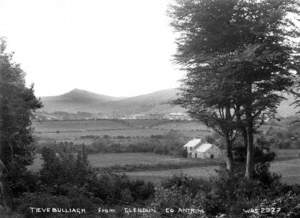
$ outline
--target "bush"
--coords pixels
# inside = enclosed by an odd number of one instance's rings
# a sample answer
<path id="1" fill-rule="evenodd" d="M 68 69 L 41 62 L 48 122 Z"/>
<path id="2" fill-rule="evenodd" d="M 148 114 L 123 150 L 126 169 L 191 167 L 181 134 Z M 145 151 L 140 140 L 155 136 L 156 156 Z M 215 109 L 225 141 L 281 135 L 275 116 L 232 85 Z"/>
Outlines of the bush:
<path id="1" fill-rule="evenodd" d="M 5 186 L 5 190 L 9 192 L 7 194 L 13 197 L 17 197 L 21 195 L 22 193 L 27 192 L 33 192 L 37 190 L 38 188 L 38 179 L 39 179 L 38 175 L 29 171 L 26 168 L 20 169 L 20 165 L 14 162 L 11 162 L 10 167 L 10 172 L 9 170 L 7 174 L 5 174 L 4 182 Z"/>
<path id="2" fill-rule="evenodd" d="M 106 173 L 91 179 L 87 182 L 86 188 L 88 192 L 93 193 L 93 196 L 102 200 L 105 204 L 114 205 L 119 205 L 131 203 L 144 203 L 144 201 L 151 199 L 154 195 L 154 185 L 151 183 L 138 180 L 133 181 L 129 180 L 127 176 L 123 175 L 122 176 L 113 174 Z"/>
<path id="3" fill-rule="evenodd" d="M 57 185 L 69 183 L 76 184 L 83 184 L 86 178 L 92 175 L 92 171 L 89 166 L 85 152 L 83 146 L 83 151 L 76 154 L 71 154 L 60 152 L 62 153 L 55 153 L 53 149 L 47 148 L 43 148 L 42 152 L 42 156 L 44 160 L 40 174 L 40 178 L 43 184 L 52 186 Z"/>
<path id="4" fill-rule="evenodd" d="M 260 201 L 253 209 L 257 209 L 259 214 L 254 217 L 269 217 L 270 215 L 273 217 L 284 218 L 288 217 L 292 218 L 296 218 L 300 217 L 300 207 L 299 203 L 300 201 L 300 197 L 299 193 L 294 193 L 296 192 L 288 191 L 290 192 L 283 194 L 282 192 L 282 195 L 274 199 L 270 199 L 266 198 Z"/>
<path id="5" fill-rule="evenodd" d="M 152 206 L 162 210 L 160 212 L 161 216 L 174 217 L 205 217 L 204 214 L 199 213 L 199 211 L 203 208 L 199 200 L 199 196 L 204 193 L 209 192 L 210 186 L 207 181 L 193 178 L 182 175 L 180 176 L 174 176 L 166 181 L 162 182 L 161 186 L 158 187 L 155 192 L 155 197 L 152 203 Z M 196 213 L 192 215 L 187 213 L 181 213 L 178 208 L 189 208 L 198 209 L 198 213 Z M 165 208 L 171 208 L 176 212 L 172 213 L 166 213 Z"/>
<path id="6" fill-rule="evenodd" d="M 244 179 L 242 171 L 237 171 L 230 173 L 224 169 L 219 171 L 219 176 L 208 181 L 182 176 L 175 176 L 162 183 L 160 187 L 156 190 L 153 205 L 159 208 L 172 208 L 176 211 L 179 208 L 194 208 L 203 209 L 205 212 L 205 216 L 210 217 L 216 217 L 221 215 L 219 214 L 226 214 L 226 217 L 247 217 L 244 211 L 253 208 L 255 208 L 263 202 L 270 202 L 269 206 L 275 201 L 282 198 L 285 200 L 281 202 L 280 207 L 285 208 L 286 213 L 296 213 L 297 209 L 297 200 L 299 200 L 300 186 L 289 186 L 281 184 L 278 182 L 273 182 L 267 185 L 262 181 L 258 180 L 250 180 Z M 286 193 L 294 193 L 292 196 L 293 200 L 287 197 L 282 197 Z M 166 216 L 170 216 L 165 211 L 161 211 L 161 215 Z M 288 198 L 292 202 L 289 207 Z"/>
<path id="7" fill-rule="evenodd" d="M 276 174 L 269 171 L 270 163 L 272 161 L 275 159 L 275 153 L 270 151 L 268 144 L 264 144 L 263 141 L 258 142 L 259 148 L 257 145 L 254 149 L 254 162 L 255 166 L 254 177 L 255 180 L 259 180 L 264 185 L 270 186 L 273 182 L 278 184 L 280 177 L 280 176 Z M 233 149 L 234 159 L 235 164 L 234 167 L 234 171 L 242 178 L 243 176 L 245 163 L 246 161 L 246 148 L 243 146 L 238 146 Z"/>
<path id="8" fill-rule="evenodd" d="M 206 192 L 210 190 L 210 186 L 208 181 L 200 179 L 189 177 L 184 175 L 176 176 L 176 175 L 162 182 L 161 186 L 166 189 L 173 189 L 180 190 L 182 194 L 189 193 L 193 193 L 192 197 L 193 196 L 194 198 L 194 194 L 195 194 L 200 191 L 204 191 Z"/>

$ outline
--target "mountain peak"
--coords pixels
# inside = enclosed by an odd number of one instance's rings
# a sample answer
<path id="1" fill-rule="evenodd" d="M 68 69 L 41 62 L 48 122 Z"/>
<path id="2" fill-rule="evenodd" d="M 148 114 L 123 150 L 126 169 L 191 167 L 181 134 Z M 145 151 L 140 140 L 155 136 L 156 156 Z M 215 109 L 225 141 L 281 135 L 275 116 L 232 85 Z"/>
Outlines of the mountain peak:
<path id="1" fill-rule="evenodd" d="M 76 88 L 75 88 L 70 91 L 60 96 L 74 100 L 89 101 L 93 100 L 98 101 L 102 101 L 104 102 L 109 101 L 118 100 L 119 98 L 114 97 L 106 95 L 103 95 L 92 92 L 89 91 Z"/>
<path id="2" fill-rule="evenodd" d="M 71 94 L 69 93 L 83 94 L 89 94 L 87 93 L 92 94 L 98 95 L 98 94 L 81 89 L 75 88 L 70 91 L 62 95 Z"/>
<path id="3" fill-rule="evenodd" d="M 70 91 L 68 92 L 80 92 L 85 91 L 86 93 L 86 90 L 78 89 L 79 88 L 75 88 Z"/>

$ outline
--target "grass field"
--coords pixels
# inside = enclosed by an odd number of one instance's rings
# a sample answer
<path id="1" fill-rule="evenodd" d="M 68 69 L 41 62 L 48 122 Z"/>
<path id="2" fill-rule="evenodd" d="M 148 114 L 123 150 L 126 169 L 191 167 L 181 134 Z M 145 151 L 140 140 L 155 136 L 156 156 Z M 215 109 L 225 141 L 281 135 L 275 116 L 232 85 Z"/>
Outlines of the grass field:
<path id="1" fill-rule="evenodd" d="M 146 164 L 150 165 L 157 164 L 178 164 L 176 163 L 182 164 L 190 162 L 193 162 L 193 160 L 182 158 L 164 155 L 160 155 L 151 153 L 101 153 L 97 154 L 92 154 L 88 156 L 88 158 L 92 166 L 97 167 L 108 167 L 116 165 L 131 165 Z"/>
<path id="2" fill-rule="evenodd" d="M 282 175 L 282 181 L 291 184 L 296 183 L 300 184 L 300 158 L 296 159 L 289 160 L 279 161 L 272 163 L 271 168 L 272 171 L 278 173 Z"/>
<path id="3" fill-rule="evenodd" d="M 37 142 L 50 142 L 71 141 L 75 143 L 92 143 L 96 138 L 106 135 L 117 138 L 117 136 L 130 137 L 130 142 L 154 135 L 161 135 L 165 134 L 171 130 L 176 130 L 187 137 L 202 137 L 211 133 L 203 124 L 193 121 L 155 120 L 114 120 L 85 120 L 63 121 L 52 121 L 32 122 L 35 129 L 34 135 L 40 140 Z M 124 166 L 136 166 L 125 172 L 132 178 L 136 178 L 148 180 L 156 182 L 169 177 L 175 174 L 185 174 L 190 176 L 194 176 L 207 178 L 215 174 L 216 164 L 203 161 L 156 154 L 148 153 L 101 153 L 97 154 L 90 154 L 88 158 L 92 166 L 98 168 L 110 168 L 115 170 L 119 168 L 124 170 Z M 277 160 L 271 164 L 271 171 L 282 174 L 282 181 L 289 183 L 300 183 L 300 149 L 276 150 Z M 39 155 L 30 168 L 34 170 L 40 169 L 42 161 Z M 127 140 L 123 138 L 122 144 Z"/>
<path id="4" fill-rule="evenodd" d="M 134 179 L 141 179 L 154 182 L 159 182 L 174 175 L 178 175 L 182 174 L 195 177 L 208 178 L 217 174 L 215 171 L 218 167 L 215 162 L 209 160 L 189 159 L 164 155 L 161 155 L 149 153 L 102 153 L 98 154 L 92 154 L 88 156 L 91 166 L 98 168 L 108 168 L 116 166 L 132 166 L 145 165 L 150 167 L 148 169 L 138 170 L 134 170 L 123 172 Z M 300 158 L 288 160 L 274 161 L 271 165 L 271 171 L 282 175 L 282 181 L 291 184 L 296 183 L 300 184 Z M 42 161 L 40 155 L 38 155 L 30 169 L 35 171 L 41 168 Z M 299 149 L 297 150 L 280 150 L 281 157 L 287 157 L 300 151 Z"/>
<path id="5" fill-rule="evenodd" d="M 146 171 L 126 172 L 126 175 L 134 179 L 140 179 L 157 183 L 174 175 L 184 175 L 201 178 L 207 179 L 211 177 L 216 175 L 216 171 L 218 168 L 218 166 L 208 166 L 204 167 L 193 167 L 181 169 L 164 170 L 158 171 Z M 282 176 L 281 181 L 288 184 L 300 184 L 300 159 L 294 159 L 292 160 L 280 161 L 276 161 L 271 164 L 271 171 L 279 174 Z"/>
<path id="6" fill-rule="evenodd" d="M 122 169 L 122 167 L 133 168 L 137 168 L 155 169 L 157 172 L 161 169 L 188 168 L 186 167 L 196 166 L 201 167 L 199 166 L 216 165 L 221 161 L 213 160 L 189 159 L 185 158 L 177 157 L 166 155 L 162 155 L 150 153 L 99 153 L 97 154 L 92 154 L 88 155 L 88 159 L 92 167 L 102 169 L 106 169 L 110 168 L 116 171 L 120 171 L 118 168 Z M 33 164 L 30 167 L 31 170 L 36 171 L 40 169 L 42 165 L 43 161 L 41 155 L 37 154 Z"/>
<path id="7" fill-rule="evenodd" d="M 178 130 L 184 135 L 190 137 L 197 137 L 204 136 L 210 133 L 210 130 L 206 128 L 203 124 L 193 121 L 158 120 L 122 120 L 104 119 L 100 120 L 73 120 L 67 121 L 33 121 L 34 134 L 40 143 L 47 142 L 52 142 L 71 141 L 75 143 L 82 143 L 89 144 L 94 141 L 89 138 L 82 138 L 82 136 L 90 135 L 95 136 L 101 136 L 108 135 L 112 137 L 123 136 L 138 137 L 142 137 L 154 135 L 160 135 L 165 134 L 171 130 Z"/>
<path id="8" fill-rule="evenodd" d="M 216 175 L 216 171 L 218 168 L 218 166 L 208 166 L 204 167 L 193 167 L 182 169 L 160 170 L 162 171 L 144 171 L 128 172 L 124 174 L 128 175 L 130 178 L 135 179 L 139 179 L 149 181 L 156 183 L 158 183 L 165 179 L 169 178 L 175 175 L 185 175 L 193 177 L 203 178 L 206 179 Z"/>
<path id="9" fill-rule="evenodd" d="M 295 159 L 300 158 L 300 149 L 278 149 L 273 151 L 276 153 L 276 159 L 282 160 Z M 300 168 L 300 165 L 299 166 Z"/>

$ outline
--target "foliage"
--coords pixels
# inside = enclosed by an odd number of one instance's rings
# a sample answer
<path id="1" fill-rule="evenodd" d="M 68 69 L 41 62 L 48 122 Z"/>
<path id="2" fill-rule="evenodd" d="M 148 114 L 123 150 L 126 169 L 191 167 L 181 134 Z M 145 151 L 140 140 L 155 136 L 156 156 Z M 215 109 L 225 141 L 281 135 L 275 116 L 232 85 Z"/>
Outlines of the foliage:
<path id="1" fill-rule="evenodd" d="M 6 45 L 5 41 L 1 40 L 0 61 L 1 65 L 0 74 L 0 86 L 1 114 L 0 124 L 1 132 L 1 159 L 7 167 L 9 172 L 10 162 L 15 161 L 19 163 L 21 167 L 30 164 L 32 160 L 32 150 L 33 152 L 32 142 L 33 142 L 30 125 L 31 125 L 32 112 L 36 109 L 41 107 L 41 103 L 39 101 L 34 95 L 33 87 L 28 88 L 25 86 L 24 73 L 18 64 L 14 63 L 12 59 L 12 55 L 5 52 Z"/>
<path id="2" fill-rule="evenodd" d="M 203 180 L 197 179 L 192 178 L 182 175 L 180 176 L 175 176 L 163 182 L 160 187 L 156 188 L 155 197 L 153 201 L 152 205 L 160 210 L 160 214 L 165 217 L 207 217 L 201 211 L 203 208 L 199 205 L 198 196 L 210 190 L 209 182 Z M 179 208 L 190 208 L 197 209 L 199 210 L 196 214 L 181 213 Z M 174 213 L 167 213 L 163 208 L 170 208 L 174 210 Z"/>
<path id="3" fill-rule="evenodd" d="M 269 167 L 270 167 L 270 163 L 275 159 L 275 154 L 274 152 L 270 150 L 271 146 L 270 142 L 265 139 L 262 135 L 261 135 L 256 138 L 256 145 L 254 148 L 254 167 L 253 178 L 259 181 L 264 185 L 270 186 L 272 183 L 279 182 L 280 176 L 274 173 L 270 172 Z M 242 176 L 244 163 L 246 162 L 246 156 L 247 152 L 245 147 L 241 144 L 237 143 L 233 150 L 234 161 L 236 165 L 235 169 L 235 173 L 239 173 L 241 177 Z"/>
<path id="4" fill-rule="evenodd" d="M 267 217 L 271 215 L 275 217 L 282 218 L 290 217 L 291 218 L 295 218 L 300 216 L 300 207 L 299 203 L 300 201 L 300 197 L 299 193 L 296 193 L 292 191 L 289 191 L 281 196 L 274 199 L 265 199 L 261 200 L 261 202 L 252 209 L 256 209 L 258 210 L 257 215 L 255 212 L 253 217 Z M 273 212 L 272 214 L 272 210 L 268 212 L 266 208 L 274 208 L 273 211 L 275 208 L 275 213 Z M 263 210 L 261 209 L 264 208 Z"/>
<path id="5" fill-rule="evenodd" d="M 82 149 L 81 153 L 75 154 L 71 157 L 65 154 L 61 153 L 57 155 L 47 147 L 44 152 L 45 161 L 39 177 L 37 174 L 36 188 L 14 199 L 14 204 L 17 211 L 24 213 L 28 213 L 28 206 L 31 205 L 43 207 L 47 205 L 47 207 L 75 207 L 79 205 L 94 211 L 96 207 L 110 207 L 117 208 L 121 206 L 132 207 L 144 207 L 149 205 L 158 209 L 159 214 L 149 214 L 149 217 L 161 216 L 168 217 L 219 217 L 222 213 L 229 217 L 241 217 L 245 216 L 244 210 L 255 208 L 264 203 L 266 207 L 270 205 L 274 202 L 280 202 L 277 206 L 285 209 L 281 212 L 288 213 L 292 211 L 297 212 L 297 206 L 295 202 L 299 199 L 300 189 L 295 186 L 289 186 L 280 184 L 278 177 L 266 176 L 271 175 L 267 164 L 263 171 L 256 171 L 257 175 L 254 180 L 248 180 L 243 178 L 243 170 L 235 167 L 233 172 L 229 172 L 225 170 L 220 170 L 218 177 L 214 178 L 209 181 L 182 176 L 175 176 L 163 182 L 156 188 L 152 183 L 136 180 L 130 180 L 126 175 L 117 175 L 109 173 L 99 173 L 88 167 L 74 167 L 79 165 L 88 166 L 83 157 L 84 149 Z M 257 164 L 267 163 L 275 158 L 273 154 L 259 149 L 256 152 L 255 160 Z M 84 169 L 84 175 L 81 181 L 74 180 L 69 177 L 69 172 L 65 172 L 63 168 L 72 170 L 72 175 L 76 178 L 80 173 L 80 169 Z M 199 210 L 194 214 L 184 213 L 180 212 L 179 208 L 193 208 Z M 238 150 L 242 155 L 235 155 L 235 162 L 241 161 L 245 161 L 245 150 Z M 166 213 L 165 208 L 170 208 L 174 209 L 175 213 Z M 259 144 L 261 148 L 265 147 L 262 138 Z M 290 199 L 284 194 L 290 192 Z M 205 213 L 202 213 L 202 208 Z M 67 179 L 59 177 L 66 177 Z"/>
<path id="6" fill-rule="evenodd" d="M 104 207 L 109 205 L 115 207 L 119 205 L 144 205 L 151 199 L 154 194 L 154 188 L 153 184 L 138 180 L 129 180 L 128 176 L 108 173 L 100 173 L 89 167 L 86 157 L 84 148 L 81 152 L 76 154 L 56 153 L 52 150 L 44 147 L 43 152 L 44 163 L 40 172 L 35 177 L 35 188 L 23 190 L 23 194 L 14 199 L 13 206 L 18 211 L 27 214 L 30 218 L 29 206 L 34 207 L 80 208 L 84 208 L 88 211 L 96 212 L 98 207 Z"/>
<path id="7" fill-rule="evenodd" d="M 84 184 L 84 179 L 92 174 L 92 171 L 87 161 L 87 158 L 83 152 L 76 154 L 56 153 L 52 150 L 48 148 L 43 148 L 42 154 L 44 161 L 42 168 L 40 172 L 40 176 L 42 183 L 50 186 L 64 184 L 68 183 L 77 184 Z"/>
<path id="8" fill-rule="evenodd" d="M 178 47 L 176 59 L 188 73 L 182 86 L 183 93 L 178 103 L 186 107 L 191 115 L 212 127 L 226 139 L 227 145 L 227 165 L 230 170 L 231 154 L 231 141 L 234 140 L 235 131 L 239 131 L 244 138 L 244 144 L 247 149 L 247 157 L 245 177 L 252 178 L 254 169 L 253 161 L 254 135 L 261 124 L 269 117 L 273 117 L 277 107 L 283 98 L 279 93 L 286 91 L 293 86 L 295 75 L 291 70 L 297 70 L 299 63 L 299 57 L 294 55 L 299 47 L 292 39 L 299 36 L 299 32 L 294 21 L 286 15 L 291 14 L 298 14 L 299 1 L 275 1 L 265 0 L 261 1 L 231 0 L 227 1 L 219 0 L 214 1 L 206 0 L 199 1 L 188 0 L 186 1 L 178 1 L 171 7 L 170 14 L 173 19 L 172 25 L 180 33 L 177 41 Z"/>
<path id="9" fill-rule="evenodd" d="M 249 209 L 254 208 L 265 201 L 271 202 L 290 191 L 296 196 L 300 195 L 300 190 L 295 186 L 288 186 L 280 183 L 280 176 L 269 171 L 269 163 L 274 160 L 275 156 L 269 149 L 269 145 L 262 136 L 256 140 L 257 145 L 255 148 L 255 171 L 253 180 L 249 180 L 243 177 L 244 171 L 243 164 L 246 160 L 246 151 L 244 147 L 236 147 L 234 150 L 234 162 L 236 165 L 231 172 L 222 167 L 218 172 L 218 176 L 208 181 L 200 180 L 183 176 L 179 177 L 174 177 L 162 183 L 158 191 L 155 195 L 154 204 L 159 206 L 172 208 L 176 210 L 179 208 L 200 208 L 204 210 L 207 217 L 216 217 L 224 214 L 229 217 L 246 217 L 245 211 Z M 296 205 L 294 204 L 286 210 L 291 212 Z"/>
<path id="10" fill-rule="evenodd" d="M 32 163 L 33 159 L 34 148 L 31 125 L 31 120 L 33 111 L 41 107 L 40 101 L 35 97 L 33 87 L 28 88 L 25 86 L 24 73 L 20 66 L 13 61 L 13 55 L 6 53 L 6 44 L 5 40 L 1 39 L 0 46 L 0 158 L 6 167 L 5 172 L 4 184 L 7 197 L 20 195 L 22 192 L 33 189 L 33 177 L 25 168 Z"/>
<path id="11" fill-rule="evenodd" d="M 183 176 L 181 177 L 175 177 L 164 183 L 157 189 L 153 203 L 153 205 L 159 208 L 172 208 L 176 212 L 180 208 L 194 208 L 203 209 L 205 213 L 202 217 L 217 217 L 223 214 L 227 217 L 248 217 L 245 211 L 257 208 L 270 208 L 274 207 L 281 208 L 281 216 L 273 216 L 276 217 L 289 217 L 282 214 L 299 214 L 299 201 L 300 191 L 299 186 L 289 186 L 278 183 L 274 181 L 272 184 L 266 185 L 262 182 L 258 180 L 248 180 L 242 177 L 242 172 L 235 172 L 229 173 L 225 170 L 220 172 L 219 176 L 209 182 Z M 161 215 L 167 216 L 171 214 L 164 213 L 166 211 L 161 211 Z M 260 218 L 265 216 L 256 216 Z M 298 216 L 290 216 L 294 218 Z"/>
<path id="12" fill-rule="evenodd" d="M 134 181 L 129 180 L 127 176 L 123 175 L 122 176 L 111 174 L 103 174 L 96 178 L 89 180 L 87 188 L 89 192 L 93 193 L 94 197 L 101 199 L 105 204 L 114 205 L 125 205 L 137 203 L 142 203 L 152 197 L 154 192 L 154 188 L 153 184 L 138 180 Z"/>
<path id="13" fill-rule="evenodd" d="M 181 194 L 190 193 L 192 194 L 191 197 L 195 197 L 195 194 L 201 190 L 206 192 L 210 190 L 210 184 L 208 181 L 200 179 L 192 178 L 183 175 L 179 176 L 174 176 L 162 182 L 161 186 L 166 189 L 171 189 L 178 190 Z"/>
<path id="14" fill-rule="evenodd" d="M 280 121 L 272 121 L 269 125 L 268 129 L 266 131 L 265 136 L 265 140 L 269 142 L 274 149 L 295 149 L 299 148 L 300 142 L 300 123 L 296 122 L 294 122 L 298 119 L 296 117 L 292 117 L 290 118 L 280 119 Z"/>

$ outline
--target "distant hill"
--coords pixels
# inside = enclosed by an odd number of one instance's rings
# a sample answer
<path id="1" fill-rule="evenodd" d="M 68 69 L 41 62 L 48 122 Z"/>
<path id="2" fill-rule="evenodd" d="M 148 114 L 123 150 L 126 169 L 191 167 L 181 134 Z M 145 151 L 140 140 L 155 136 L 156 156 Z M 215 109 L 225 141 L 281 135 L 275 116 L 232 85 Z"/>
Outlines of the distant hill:
<path id="1" fill-rule="evenodd" d="M 44 107 L 37 112 L 37 116 L 42 119 L 74 119 L 97 118 L 159 118 L 181 118 L 187 118 L 187 116 L 184 109 L 177 105 L 172 104 L 172 101 L 177 98 L 178 89 L 168 89 L 133 97 L 121 98 L 97 94 L 83 90 L 75 89 L 60 96 L 42 97 L 42 100 Z M 278 110 L 278 115 L 284 117 L 295 115 L 296 109 L 289 105 L 293 102 L 293 97 L 289 96 L 282 102 Z"/>
<path id="2" fill-rule="evenodd" d="M 75 89 L 60 96 L 42 97 L 42 100 L 44 107 L 37 112 L 38 117 L 46 119 L 59 119 L 90 118 L 92 117 L 97 118 L 149 118 L 153 117 L 158 118 L 174 113 L 184 113 L 184 109 L 171 103 L 176 97 L 177 89 L 168 89 L 155 92 L 148 94 L 125 98 L 121 98 L 97 94 L 83 90 Z"/>
<path id="3" fill-rule="evenodd" d="M 79 89 L 74 89 L 69 92 L 59 96 L 45 97 L 43 97 L 43 100 L 47 101 L 56 100 L 54 101 L 67 102 L 84 102 L 95 101 L 95 100 L 104 102 L 118 100 L 123 99 L 121 98 L 104 95 L 102 95 L 87 91 Z"/>
<path id="4" fill-rule="evenodd" d="M 99 105 L 103 104 L 103 105 L 108 102 L 116 101 L 121 99 L 123 98 L 114 97 L 105 95 L 101 95 L 83 90 L 77 89 L 73 89 L 73 90 L 69 92 L 62 95 L 56 96 L 46 97 L 42 97 L 42 101 L 44 106 L 42 110 L 46 112 L 51 113 L 59 111 L 71 113 L 84 112 L 96 113 L 98 110 Z"/>

